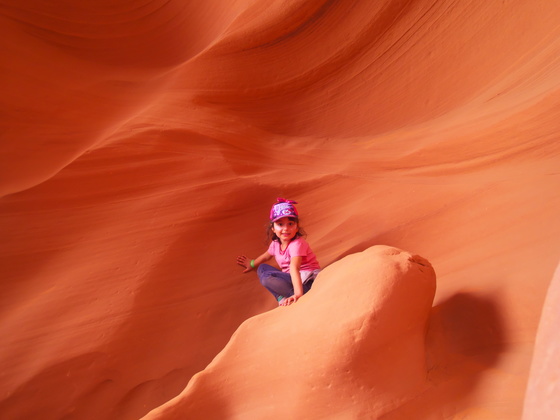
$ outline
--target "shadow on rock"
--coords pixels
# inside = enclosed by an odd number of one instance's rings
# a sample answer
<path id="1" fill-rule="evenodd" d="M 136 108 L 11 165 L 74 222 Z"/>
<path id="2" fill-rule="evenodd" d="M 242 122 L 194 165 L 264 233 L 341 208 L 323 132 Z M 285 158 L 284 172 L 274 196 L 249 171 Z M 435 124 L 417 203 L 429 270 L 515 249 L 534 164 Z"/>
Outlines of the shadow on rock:
<path id="1" fill-rule="evenodd" d="M 426 389 L 414 400 L 383 417 L 383 419 L 402 418 L 407 415 L 423 419 L 440 418 L 443 412 L 459 412 L 472 406 L 472 399 L 483 378 L 483 374 L 497 365 L 503 352 L 507 350 L 504 322 L 498 305 L 495 299 L 464 293 L 459 293 L 432 308 L 430 316 L 426 339 L 427 375 Z"/>

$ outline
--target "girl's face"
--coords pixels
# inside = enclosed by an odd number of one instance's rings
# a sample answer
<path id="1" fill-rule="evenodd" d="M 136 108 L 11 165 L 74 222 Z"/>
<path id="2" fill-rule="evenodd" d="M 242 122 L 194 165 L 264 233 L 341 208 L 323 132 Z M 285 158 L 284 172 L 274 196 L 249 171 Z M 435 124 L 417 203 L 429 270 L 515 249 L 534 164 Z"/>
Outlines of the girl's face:
<path id="1" fill-rule="evenodd" d="M 290 242 L 294 238 L 298 231 L 298 223 L 295 221 L 287 217 L 284 217 L 274 222 L 272 230 L 281 241 L 283 243 Z"/>

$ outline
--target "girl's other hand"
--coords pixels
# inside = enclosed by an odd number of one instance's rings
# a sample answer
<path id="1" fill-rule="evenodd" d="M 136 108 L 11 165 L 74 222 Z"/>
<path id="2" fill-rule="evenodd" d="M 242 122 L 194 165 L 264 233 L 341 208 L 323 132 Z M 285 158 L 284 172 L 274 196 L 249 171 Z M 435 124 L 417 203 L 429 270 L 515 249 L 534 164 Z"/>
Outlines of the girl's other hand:
<path id="1" fill-rule="evenodd" d="M 246 256 L 242 255 L 237 257 L 237 264 L 245 268 L 246 269 L 242 272 L 245 273 L 251 271 L 251 268 L 249 264 L 249 260 Z"/>
<path id="2" fill-rule="evenodd" d="M 298 298 L 296 295 L 292 295 L 292 296 L 283 299 L 279 302 L 279 306 L 288 306 L 296 302 L 297 302 Z"/>

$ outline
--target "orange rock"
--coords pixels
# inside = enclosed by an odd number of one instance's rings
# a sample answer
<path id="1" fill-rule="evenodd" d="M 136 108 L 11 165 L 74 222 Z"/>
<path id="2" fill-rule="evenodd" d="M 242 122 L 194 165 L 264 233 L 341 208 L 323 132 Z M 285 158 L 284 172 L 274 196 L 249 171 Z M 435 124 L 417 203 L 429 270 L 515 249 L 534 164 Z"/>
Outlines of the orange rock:
<path id="1" fill-rule="evenodd" d="M 0 337 L 0 412 L 5 418 L 52 419 L 137 419 L 174 398 L 225 347 L 242 322 L 276 307 L 254 276 L 240 274 L 233 260 L 238 253 L 257 255 L 265 250 L 262 231 L 271 202 L 280 195 L 297 199 L 310 244 L 325 268 L 345 257 L 381 243 L 423 255 L 437 271 L 438 284 L 426 339 L 427 376 L 424 393 L 414 400 L 418 384 L 404 371 L 390 417 L 516 419 L 530 415 L 556 383 L 547 374 L 547 324 L 552 319 L 545 303 L 560 249 L 560 148 L 560 64 L 559 2 L 542 0 L 528 2 L 436 1 L 210 0 L 196 3 L 176 0 L 69 2 L 0 0 Z M 371 403 L 356 400 L 356 407 Z"/>
<path id="2" fill-rule="evenodd" d="M 523 414 L 523 419 L 527 420 L 534 419 L 556 419 L 560 410 L 560 401 L 557 396 L 560 392 L 560 342 L 558 336 L 558 326 L 560 322 L 560 313 L 558 309 L 560 305 L 560 266 L 556 271 L 549 288 L 540 321 L 526 395 Z"/>
<path id="3" fill-rule="evenodd" d="M 436 288 L 435 274 L 430 264 L 422 258 L 387 246 L 375 246 L 361 253 L 348 256 L 324 270 L 317 279 L 312 290 L 295 304 L 286 308 L 282 307 L 250 319 L 243 323 L 225 348 L 206 369 L 194 376 L 182 394 L 164 406 L 153 411 L 145 419 L 216 418 L 272 418 L 281 415 L 291 418 L 327 418 L 377 418 L 413 401 L 426 389 L 427 372 L 425 346 L 427 322 Z"/>

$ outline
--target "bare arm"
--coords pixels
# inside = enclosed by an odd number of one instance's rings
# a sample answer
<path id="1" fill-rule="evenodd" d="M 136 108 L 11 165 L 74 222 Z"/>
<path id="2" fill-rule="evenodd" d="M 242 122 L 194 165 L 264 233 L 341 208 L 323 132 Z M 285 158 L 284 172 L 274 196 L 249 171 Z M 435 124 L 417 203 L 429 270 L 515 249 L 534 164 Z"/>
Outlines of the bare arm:
<path id="1" fill-rule="evenodd" d="M 303 257 L 301 256 L 296 256 L 291 258 L 290 265 L 290 275 L 292 280 L 292 284 L 294 289 L 294 294 L 282 302 L 280 306 L 286 306 L 290 305 L 298 300 L 303 294 L 303 286 L 301 278 L 300 269 Z"/>
<path id="2" fill-rule="evenodd" d="M 254 269 L 252 268 L 250 264 L 250 259 L 244 255 L 242 255 L 237 257 L 237 264 L 245 268 L 246 269 L 242 273 L 246 273 Z M 270 255 L 267 251 L 256 258 L 254 260 L 254 267 L 255 269 L 261 264 L 271 259 L 274 256 Z"/>

